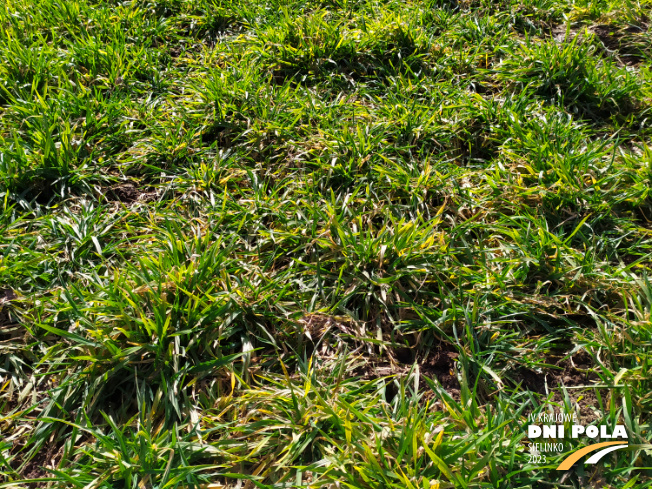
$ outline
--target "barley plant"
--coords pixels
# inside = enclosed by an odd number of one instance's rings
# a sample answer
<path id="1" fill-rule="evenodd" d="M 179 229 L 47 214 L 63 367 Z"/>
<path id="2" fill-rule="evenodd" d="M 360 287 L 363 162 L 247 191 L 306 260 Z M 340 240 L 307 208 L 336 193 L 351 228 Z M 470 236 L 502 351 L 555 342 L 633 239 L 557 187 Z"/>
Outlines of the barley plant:
<path id="1" fill-rule="evenodd" d="M 0 488 L 156 489 L 353 488 L 367 489 L 652 487 L 652 316 L 652 0 L 2 0 L 0 12 Z M 584 424 L 625 425 L 632 448 L 562 473 L 555 470 L 565 454 L 548 452 L 545 464 L 530 460 L 527 417 L 560 410 L 575 413 Z"/>

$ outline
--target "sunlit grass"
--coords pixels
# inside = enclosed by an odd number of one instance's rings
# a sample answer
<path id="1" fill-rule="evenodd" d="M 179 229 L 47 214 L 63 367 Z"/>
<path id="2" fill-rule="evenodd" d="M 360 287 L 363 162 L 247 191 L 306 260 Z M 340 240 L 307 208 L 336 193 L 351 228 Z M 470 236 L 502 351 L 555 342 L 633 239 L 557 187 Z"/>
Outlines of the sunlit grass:
<path id="1" fill-rule="evenodd" d="M 562 476 L 553 470 L 564 454 L 550 455 L 545 467 L 528 463 L 526 415 L 555 407 L 576 411 L 583 421 L 626 424 L 631 443 L 649 443 L 652 287 L 649 276 L 652 252 L 649 2 L 539 0 L 494 2 L 489 0 L 384 2 L 362 1 L 164 0 L 105 1 L 7 0 L 0 11 L 0 486 L 14 487 L 145 488 L 291 487 L 332 488 L 530 487 L 648 487 L 649 455 L 642 450 L 622 453 L 594 469 L 579 467 Z"/>

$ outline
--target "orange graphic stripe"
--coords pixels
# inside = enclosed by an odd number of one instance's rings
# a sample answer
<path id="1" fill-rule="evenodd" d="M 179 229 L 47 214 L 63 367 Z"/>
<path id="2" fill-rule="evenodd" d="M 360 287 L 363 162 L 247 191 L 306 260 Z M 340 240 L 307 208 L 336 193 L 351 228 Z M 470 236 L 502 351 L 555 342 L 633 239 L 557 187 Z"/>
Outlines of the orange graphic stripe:
<path id="1" fill-rule="evenodd" d="M 626 445 L 628 442 L 617 441 L 615 442 L 606 442 L 594 444 L 583 448 L 573 453 L 563 460 L 556 470 L 567 470 L 571 468 L 575 462 L 585 455 L 601 448 L 613 445 Z"/>

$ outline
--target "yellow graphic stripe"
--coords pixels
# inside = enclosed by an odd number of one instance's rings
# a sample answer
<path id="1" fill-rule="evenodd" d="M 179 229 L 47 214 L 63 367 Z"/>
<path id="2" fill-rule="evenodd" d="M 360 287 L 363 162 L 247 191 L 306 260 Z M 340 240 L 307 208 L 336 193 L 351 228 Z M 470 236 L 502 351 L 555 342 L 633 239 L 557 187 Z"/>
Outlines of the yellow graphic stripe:
<path id="1" fill-rule="evenodd" d="M 626 445 L 628 442 L 617 441 L 615 442 L 606 442 L 594 444 L 583 448 L 573 453 L 563 460 L 556 470 L 567 470 L 571 468 L 575 462 L 577 462 L 580 458 L 589 453 L 604 447 L 615 445 Z"/>

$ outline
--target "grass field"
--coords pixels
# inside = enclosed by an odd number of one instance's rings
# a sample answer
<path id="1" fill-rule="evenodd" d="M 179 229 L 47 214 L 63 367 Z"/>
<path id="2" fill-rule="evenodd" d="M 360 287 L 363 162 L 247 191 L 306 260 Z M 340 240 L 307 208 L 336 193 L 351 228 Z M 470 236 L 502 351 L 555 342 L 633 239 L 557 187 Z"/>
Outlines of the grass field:
<path id="1" fill-rule="evenodd" d="M 4 0 L 0 13 L 0 487 L 117 488 L 366 488 L 370 489 L 652 487 L 652 453 L 640 448 L 611 455 L 598 465 L 578 465 L 566 473 L 553 470 L 566 454 L 547 454 L 546 464 L 529 461 L 527 414 L 574 411 L 585 424 L 625 424 L 631 444 L 649 444 L 652 401 L 652 194 L 652 37 L 651 0 L 130 0 Z"/>

